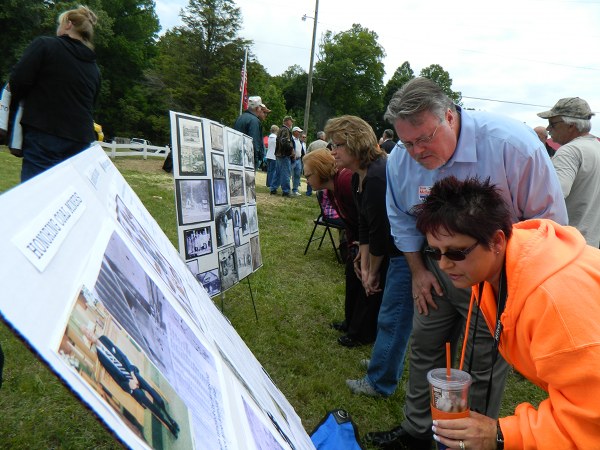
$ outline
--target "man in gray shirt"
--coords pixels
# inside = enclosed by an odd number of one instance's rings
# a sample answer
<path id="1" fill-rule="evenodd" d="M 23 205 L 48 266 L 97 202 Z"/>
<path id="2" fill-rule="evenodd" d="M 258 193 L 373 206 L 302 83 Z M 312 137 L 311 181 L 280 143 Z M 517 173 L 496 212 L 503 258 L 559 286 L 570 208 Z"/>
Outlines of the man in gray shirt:
<path id="1" fill-rule="evenodd" d="M 591 129 L 591 118 L 594 114 L 586 101 L 578 97 L 561 98 L 551 110 L 537 114 L 540 118 L 548 119 L 549 124 L 547 128 L 553 140 L 562 145 L 551 160 L 556 170 L 565 199 L 569 221 L 569 225 L 576 227 L 584 236 L 588 244 L 597 248 L 600 244 L 600 209 L 597 202 L 600 197 L 600 143 L 597 138 L 589 133 Z"/>

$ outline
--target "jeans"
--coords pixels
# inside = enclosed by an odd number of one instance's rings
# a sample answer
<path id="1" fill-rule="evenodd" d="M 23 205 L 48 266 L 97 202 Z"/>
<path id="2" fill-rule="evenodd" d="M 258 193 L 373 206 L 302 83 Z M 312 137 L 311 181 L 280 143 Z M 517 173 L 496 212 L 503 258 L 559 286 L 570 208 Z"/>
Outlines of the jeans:
<path id="1" fill-rule="evenodd" d="M 276 191 L 280 185 L 281 186 L 283 194 L 290 194 L 291 161 L 290 157 L 283 157 L 277 156 L 276 163 L 276 175 L 273 179 L 273 183 L 270 187 L 270 191 Z"/>
<path id="2" fill-rule="evenodd" d="M 302 167 L 303 167 L 301 159 L 298 158 L 293 162 L 291 164 L 293 179 L 293 187 L 292 189 L 295 193 L 299 191 L 300 181 L 302 171 Z"/>
<path id="3" fill-rule="evenodd" d="M 23 159 L 21 175 L 21 182 L 24 182 L 60 163 L 89 147 L 91 143 L 83 143 L 45 133 L 36 129 L 30 128 L 25 128 L 23 138 Z"/>
<path id="4" fill-rule="evenodd" d="M 266 186 L 270 188 L 273 183 L 273 181 L 277 176 L 277 163 L 276 159 L 267 159 L 267 171 Z"/>
<path id="5" fill-rule="evenodd" d="M 386 396 L 392 395 L 396 389 L 403 372 L 405 356 L 412 328 L 414 305 L 412 297 L 412 281 L 410 269 L 404 256 L 397 256 L 390 259 L 382 302 L 378 318 L 376 340 L 371 353 L 370 362 L 367 371 L 367 378 L 369 382 L 376 391 Z"/>

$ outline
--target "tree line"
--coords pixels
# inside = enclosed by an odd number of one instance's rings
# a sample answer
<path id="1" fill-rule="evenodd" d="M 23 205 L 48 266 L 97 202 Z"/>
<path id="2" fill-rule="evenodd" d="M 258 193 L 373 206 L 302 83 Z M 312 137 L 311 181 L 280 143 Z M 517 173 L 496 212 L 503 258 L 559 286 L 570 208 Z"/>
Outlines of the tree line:
<path id="1" fill-rule="evenodd" d="M 265 124 L 265 130 L 273 123 L 280 124 L 284 115 L 291 114 L 299 124 L 303 123 L 308 73 L 298 65 L 291 66 L 281 75 L 270 75 L 252 52 L 252 41 L 241 37 L 242 13 L 233 0 L 189 0 L 188 4 L 180 13 L 182 24 L 159 34 L 161 29 L 153 0 L 88 0 L 85 4 L 98 15 L 94 43 L 102 78 L 101 94 L 96 107 L 95 121 L 102 124 L 106 136 L 141 136 L 159 144 L 168 144 L 170 132 L 168 111 L 172 110 L 208 118 L 231 126 L 239 113 L 240 95 L 239 88 L 245 49 L 249 49 L 247 69 L 250 95 L 260 95 L 272 111 Z M 355 23 L 350 29 L 339 33 L 324 32 L 318 47 L 313 76 L 313 86 L 308 135 L 322 128 L 328 118 L 343 114 L 357 115 L 368 121 L 379 135 L 388 126 L 382 118 L 386 106 L 394 92 L 415 75 L 408 61 L 399 66 L 387 83 L 383 83 L 385 51 L 378 42 L 377 33 Z M 0 16 L 0 81 L 7 81 L 12 67 L 30 42 L 38 35 L 55 35 L 58 14 L 77 6 L 78 2 L 43 0 L 5 0 Z M 434 64 L 423 69 L 418 75 L 434 79 L 459 104 L 462 95 L 452 90 L 450 76 L 441 66 Z"/>

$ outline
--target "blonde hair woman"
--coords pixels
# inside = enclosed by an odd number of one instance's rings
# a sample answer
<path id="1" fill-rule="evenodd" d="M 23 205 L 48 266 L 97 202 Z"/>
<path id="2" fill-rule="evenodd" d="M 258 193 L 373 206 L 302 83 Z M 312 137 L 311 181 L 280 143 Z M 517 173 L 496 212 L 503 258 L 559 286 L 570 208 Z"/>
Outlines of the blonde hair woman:
<path id="1" fill-rule="evenodd" d="M 377 333 L 377 321 L 383 293 L 390 253 L 397 252 L 391 239 L 390 230 L 386 209 L 386 154 L 379 148 L 376 136 L 371 126 L 358 116 L 345 115 L 328 120 L 324 131 L 331 140 L 332 153 L 338 170 L 346 168 L 353 172 L 352 181 L 352 189 L 359 217 L 359 231 L 358 236 L 360 257 L 355 261 L 355 271 L 361 280 L 367 295 L 367 300 L 363 306 L 363 327 L 369 330 L 370 342 L 374 341 Z M 341 336 L 340 345 L 353 346 L 366 342 L 357 342 L 350 336 Z"/>
<path id="2" fill-rule="evenodd" d="M 56 37 L 38 37 L 29 46 L 11 72 L 9 83 L 15 104 L 22 101 L 23 111 L 21 122 L 23 130 L 22 161 L 21 182 L 27 180 L 87 148 L 95 139 L 93 124 L 93 107 L 100 89 L 100 75 L 92 43 L 97 16 L 84 5 L 63 13 L 59 16 Z"/>

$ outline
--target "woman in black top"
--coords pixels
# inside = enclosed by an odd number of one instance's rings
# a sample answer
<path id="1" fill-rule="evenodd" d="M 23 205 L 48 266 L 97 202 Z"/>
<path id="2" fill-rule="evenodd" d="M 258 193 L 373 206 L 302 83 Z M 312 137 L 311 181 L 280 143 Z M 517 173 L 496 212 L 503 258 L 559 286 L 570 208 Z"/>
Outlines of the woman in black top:
<path id="1" fill-rule="evenodd" d="M 367 295 L 367 299 L 357 306 L 355 314 L 360 317 L 361 321 L 353 321 L 353 325 L 360 326 L 362 336 L 368 336 L 368 340 L 357 341 L 350 330 L 347 335 L 340 338 L 340 344 L 350 346 L 373 342 L 376 336 L 378 314 L 385 284 L 385 280 L 390 254 L 397 252 L 392 241 L 386 207 L 386 167 L 387 155 L 379 148 L 375 134 L 370 125 L 358 117 L 347 115 L 328 120 L 325 131 L 332 141 L 332 152 L 338 169 L 346 168 L 352 171 L 352 189 L 359 216 L 359 255 L 355 262 L 355 272 L 360 279 Z"/>
<path id="2" fill-rule="evenodd" d="M 92 43 L 94 27 L 97 21 L 96 15 L 86 7 L 81 6 L 75 9 L 64 12 L 59 17 L 56 37 L 38 37 L 28 47 L 20 60 L 13 68 L 9 81 L 10 90 L 15 104 L 22 101 L 23 111 L 21 122 L 23 129 L 23 139 L 22 152 L 23 160 L 21 180 L 25 181 L 87 148 L 95 139 L 93 125 L 93 106 L 100 89 L 100 75 Z"/>

